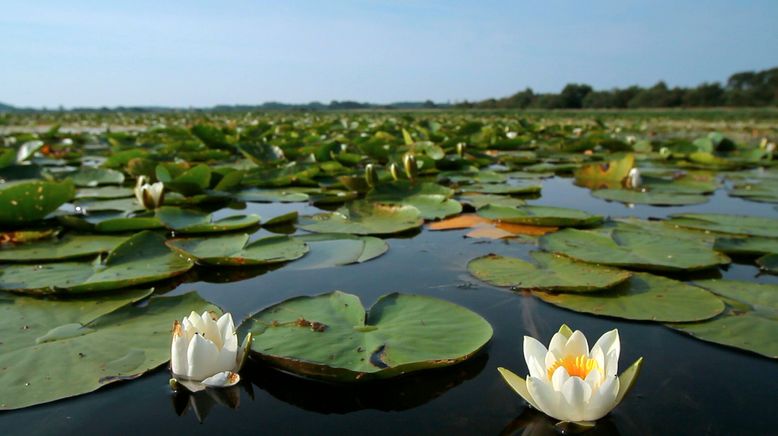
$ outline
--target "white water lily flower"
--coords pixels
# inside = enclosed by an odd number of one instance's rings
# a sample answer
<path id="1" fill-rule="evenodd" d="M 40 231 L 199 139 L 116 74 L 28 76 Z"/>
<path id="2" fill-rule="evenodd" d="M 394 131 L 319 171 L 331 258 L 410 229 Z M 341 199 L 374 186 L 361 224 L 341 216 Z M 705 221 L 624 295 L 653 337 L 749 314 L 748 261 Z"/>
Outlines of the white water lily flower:
<path id="1" fill-rule="evenodd" d="M 633 189 L 639 189 L 642 183 L 642 179 L 638 168 L 634 167 L 628 172 L 626 183 L 627 187 Z"/>
<path id="2" fill-rule="evenodd" d="M 526 381 L 505 368 L 498 368 L 505 381 L 533 407 L 552 417 L 561 421 L 589 424 L 603 417 L 619 404 L 633 384 L 642 362 L 642 357 L 619 376 L 616 376 L 620 351 L 619 332 L 615 329 L 602 335 L 590 350 L 585 336 L 579 331 L 574 332 L 564 324 L 551 340 L 548 349 L 533 337 L 524 336 L 524 355 L 529 371 Z"/>
<path id="3" fill-rule="evenodd" d="M 201 316 L 193 312 L 180 322 L 175 321 L 173 328 L 173 336 L 171 348 L 171 368 L 175 381 L 183 385 L 191 391 L 197 391 L 209 387 L 226 387 L 235 385 L 240 379 L 238 373 L 246 357 L 251 338 L 250 334 L 245 338 L 243 344 L 239 347 L 232 316 L 227 312 L 217 320 L 210 312 L 203 312 Z"/>
<path id="4" fill-rule="evenodd" d="M 147 183 L 147 178 L 144 176 L 140 176 L 137 181 L 134 191 L 137 200 L 144 208 L 152 210 L 161 206 L 164 200 L 164 184 L 161 182 L 157 182 L 153 184 Z"/>

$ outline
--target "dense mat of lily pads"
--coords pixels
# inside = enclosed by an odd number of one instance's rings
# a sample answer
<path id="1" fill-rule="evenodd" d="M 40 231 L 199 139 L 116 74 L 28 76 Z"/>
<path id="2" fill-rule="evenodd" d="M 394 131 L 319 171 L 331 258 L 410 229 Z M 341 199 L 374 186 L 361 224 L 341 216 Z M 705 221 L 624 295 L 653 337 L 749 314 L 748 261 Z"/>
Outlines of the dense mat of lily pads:
<path id="1" fill-rule="evenodd" d="M 736 140 L 715 132 L 696 135 L 648 134 L 640 129 L 613 128 L 600 121 L 577 125 L 507 116 L 417 115 L 255 115 L 246 118 L 182 120 L 164 126 L 76 132 L 54 128 L 39 134 L 23 128 L 0 137 L 0 325 L 6 334 L 0 359 L 0 409 L 15 409 L 89 392 L 112 382 L 136 377 L 168 361 L 170 323 L 191 311 L 221 311 L 196 295 L 161 296 L 192 268 L 246 268 L 314 258 L 313 267 L 339 267 L 379 259 L 391 246 L 385 237 L 417 234 L 426 223 L 430 230 L 473 228 L 467 236 L 494 239 L 514 238 L 538 246 L 528 258 L 488 255 L 471 260 L 467 270 L 484 282 L 521 291 L 566 310 L 662 324 L 700 339 L 778 359 L 776 286 L 724 280 L 682 281 L 681 274 L 729 265 L 731 256 L 744 256 L 768 273 L 778 273 L 778 218 L 678 212 L 666 220 L 616 219 L 570 208 L 566 204 L 532 205 L 526 202 L 543 194 L 544 179 L 570 176 L 596 198 L 628 204 L 679 206 L 707 203 L 718 190 L 743 200 L 778 204 L 778 172 L 772 140 Z M 410 289 L 383 297 L 367 311 L 356 296 L 336 291 L 315 297 L 294 298 L 257 311 L 239 329 L 253 333 L 253 358 L 292 373 L 342 382 L 355 382 L 457 363 L 474 355 L 491 339 L 492 326 L 475 312 L 442 300 L 419 296 Z M 307 203 L 319 212 L 301 216 L 296 212 L 263 216 L 238 212 L 245 203 Z"/>

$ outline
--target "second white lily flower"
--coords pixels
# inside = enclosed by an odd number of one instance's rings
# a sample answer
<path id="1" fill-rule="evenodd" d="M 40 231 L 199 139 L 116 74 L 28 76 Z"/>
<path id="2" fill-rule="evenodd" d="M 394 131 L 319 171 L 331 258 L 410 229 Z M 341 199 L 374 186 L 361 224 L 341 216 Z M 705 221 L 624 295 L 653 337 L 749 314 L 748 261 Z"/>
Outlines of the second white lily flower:
<path id="1" fill-rule="evenodd" d="M 164 200 L 164 184 L 161 182 L 157 182 L 153 184 L 148 184 L 146 176 L 140 176 L 137 181 L 134 191 L 137 201 L 145 208 L 151 210 L 156 209 L 161 206 Z"/>

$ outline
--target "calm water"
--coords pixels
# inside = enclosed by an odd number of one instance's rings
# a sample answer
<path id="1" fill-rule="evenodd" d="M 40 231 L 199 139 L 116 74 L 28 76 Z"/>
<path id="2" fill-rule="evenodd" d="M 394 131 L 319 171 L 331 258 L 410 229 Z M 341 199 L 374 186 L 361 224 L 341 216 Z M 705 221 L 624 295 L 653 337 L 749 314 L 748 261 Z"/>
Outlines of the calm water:
<path id="1" fill-rule="evenodd" d="M 588 434 L 694 434 L 778 434 L 778 361 L 699 341 L 659 325 L 600 318 L 557 309 L 532 297 L 482 284 L 466 273 L 468 260 L 491 252 L 525 258 L 534 245 L 463 238 L 466 231 L 422 232 L 389 239 L 390 252 L 366 264 L 320 269 L 313 254 L 276 270 L 256 269 L 225 270 L 200 268 L 187 276 L 186 282 L 169 293 L 176 294 L 194 290 L 240 319 L 268 305 L 296 295 L 312 295 L 338 289 L 359 295 L 367 307 L 379 296 L 394 291 L 431 295 L 461 304 L 484 316 L 494 327 L 494 338 L 481 355 L 455 367 L 418 373 L 397 379 L 354 386 L 343 386 L 304 380 L 253 364 L 246 367 L 241 387 L 222 393 L 221 404 L 206 394 L 195 397 L 173 396 L 168 385 L 169 371 L 163 367 L 134 381 L 115 385 L 84 396 L 14 412 L 0 413 L 0 434 L 212 434 L 239 433 L 280 434 L 552 434 L 554 421 L 529 409 L 504 383 L 495 368 L 504 366 L 523 376 L 528 372 L 522 356 L 522 336 L 531 334 L 546 344 L 562 322 L 584 331 L 591 343 L 608 329 L 619 328 L 622 343 L 621 370 L 643 355 L 645 361 L 637 385 L 623 403 Z M 773 206 L 730 198 L 720 189 L 708 204 L 683 208 L 629 207 L 592 198 L 586 190 L 573 186 L 568 178 L 545 180 L 542 198 L 530 203 L 571 207 L 611 216 L 661 217 L 680 211 L 736 213 L 778 217 Z M 778 284 L 778 277 L 761 274 L 747 259 L 704 275 Z M 309 206 L 248 204 L 246 211 L 270 217 L 287 210 L 316 211 Z"/>

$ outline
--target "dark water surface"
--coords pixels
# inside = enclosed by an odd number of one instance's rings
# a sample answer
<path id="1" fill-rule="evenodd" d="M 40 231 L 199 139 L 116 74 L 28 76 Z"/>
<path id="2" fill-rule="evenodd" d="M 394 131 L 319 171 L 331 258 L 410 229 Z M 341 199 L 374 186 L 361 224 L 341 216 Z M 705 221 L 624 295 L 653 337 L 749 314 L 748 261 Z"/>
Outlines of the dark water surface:
<path id="1" fill-rule="evenodd" d="M 134 381 L 117 384 L 80 397 L 13 412 L 0 413 L 0 434 L 71 434 L 92 435 L 115 434 L 374 434 L 552 434 L 554 421 L 526 407 L 521 398 L 505 385 L 495 368 L 504 365 L 523 377 L 527 372 L 522 353 L 522 336 L 531 334 L 546 344 L 563 322 L 586 333 L 591 345 L 605 331 L 618 327 L 622 345 L 620 371 L 642 355 L 645 361 L 637 384 L 622 404 L 586 435 L 688 434 L 753 435 L 778 434 L 778 362 L 753 354 L 699 341 L 657 324 L 624 321 L 575 313 L 550 306 L 532 297 L 483 284 L 466 273 L 468 260 L 491 252 L 525 258 L 536 247 L 527 244 L 464 238 L 465 231 L 432 232 L 424 231 L 387 239 L 391 251 L 372 262 L 334 268 L 318 268 L 315 253 L 275 270 L 197 268 L 170 295 L 195 290 L 240 320 L 259 309 L 297 295 L 312 295 L 338 289 L 359 295 L 367 308 L 378 296 L 395 291 L 429 295 L 462 304 L 486 318 L 494 328 L 494 338 L 480 356 L 454 367 L 417 373 L 388 381 L 343 386 L 300 379 L 253 363 L 245 368 L 241 388 L 222 392 L 221 403 L 204 393 L 195 397 L 175 396 L 168 387 L 169 371 L 163 367 Z M 661 217 L 681 211 L 734 213 L 778 217 L 773 206 L 730 198 L 720 189 L 707 205 L 666 208 L 639 206 L 633 208 L 592 198 L 587 190 L 573 186 L 569 179 L 545 180 L 542 198 L 530 203 L 576 208 L 610 216 Z M 703 275 L 778 284 L 778 276 L 760 275 L 751 258 Z M 287 210 L 316 211 L 308 206 L 248 204 L 247 211 L 270 217 Z"/>

